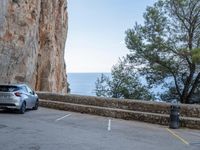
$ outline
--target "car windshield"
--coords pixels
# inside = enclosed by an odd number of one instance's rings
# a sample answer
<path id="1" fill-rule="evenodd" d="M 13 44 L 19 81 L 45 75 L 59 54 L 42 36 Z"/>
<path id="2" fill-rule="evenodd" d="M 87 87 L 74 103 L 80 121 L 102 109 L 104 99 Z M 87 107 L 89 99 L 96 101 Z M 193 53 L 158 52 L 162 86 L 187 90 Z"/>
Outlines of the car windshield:
<path id="1" fill-rule="evenodd" d="M 20 89 L 16 86 L 0 86 L 0 92 L 13 92 L 18 90 Z"/>

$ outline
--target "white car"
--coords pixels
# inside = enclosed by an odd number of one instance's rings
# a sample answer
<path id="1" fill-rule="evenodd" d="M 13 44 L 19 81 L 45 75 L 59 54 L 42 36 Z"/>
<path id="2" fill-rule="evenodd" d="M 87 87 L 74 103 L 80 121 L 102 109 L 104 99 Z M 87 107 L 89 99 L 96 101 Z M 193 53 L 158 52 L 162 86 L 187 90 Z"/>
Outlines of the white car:
<path id="1" fill-rule="evenodd" d="M 39 103 L 39 99 L 37 95 L 30 87 L 25 84 L 9 84 L 7 85 L 0 85 L 0 109 L 17 109 L 21 114 L 25 113 L 26 109 L 32 109 L 37 110 L 38 108 Z"/>

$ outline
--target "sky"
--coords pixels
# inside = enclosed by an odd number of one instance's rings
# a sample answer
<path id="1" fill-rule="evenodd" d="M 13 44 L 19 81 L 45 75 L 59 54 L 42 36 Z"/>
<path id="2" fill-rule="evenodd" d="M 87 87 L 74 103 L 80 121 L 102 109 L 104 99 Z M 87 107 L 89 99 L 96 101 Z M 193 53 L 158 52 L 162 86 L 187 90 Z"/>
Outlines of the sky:
<path id="1" fill-rule="evenodd" d="M 143 14 L 147 6 L 152 6 L 156 0 L 68 0 L 68 14 L 69 18 L 68 27 L 68 35 L 66 43 L 65 52 L 65 58 L 67 70 L 68 73 L 99 72 L 111 72 L 112 66 L 118 62 L 119 58 L 125 56 L 129 51 L 126 47 L 124 40 L 125 38 L 125 31 L 130 28 L 133 28 L 135 22 L 143 23 Z"/>

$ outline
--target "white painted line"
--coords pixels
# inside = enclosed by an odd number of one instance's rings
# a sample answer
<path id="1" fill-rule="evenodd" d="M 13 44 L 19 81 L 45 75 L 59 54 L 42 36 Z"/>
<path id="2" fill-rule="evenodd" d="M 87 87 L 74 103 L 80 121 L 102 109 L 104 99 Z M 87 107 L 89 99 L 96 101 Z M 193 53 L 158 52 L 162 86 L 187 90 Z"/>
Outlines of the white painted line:
<path id="1" fill-rule="evenodd" d="M 71 116 L 71 114 L 68 114 L 55 120 L 56 122 L 61 120 L 67 117 Z"/>
<path id="2" fill-rule="evenodd" d="M 108 131 L 111 131 L 111 119 L 109 119 L 108 122 Z"/>

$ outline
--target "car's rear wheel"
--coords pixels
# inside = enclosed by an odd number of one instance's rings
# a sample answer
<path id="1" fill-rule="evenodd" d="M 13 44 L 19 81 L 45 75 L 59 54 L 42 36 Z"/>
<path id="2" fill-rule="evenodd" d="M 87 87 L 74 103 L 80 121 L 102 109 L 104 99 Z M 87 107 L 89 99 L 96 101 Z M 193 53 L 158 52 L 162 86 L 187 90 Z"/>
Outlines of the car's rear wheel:
<path id="1" fill-rule="evenodd" d="M 20 109 L 19 108 L 19 113 L 22 114 L 24 114 L 26 110 L 26 104 L 27 103 L 23 102 Z"/>
<path id="2" fill-rule="evenodd" d="M 39 101 L 37 100 L 34 107 L 33 106 L 33 110 L 37 110 L 39 106 Z"/>

